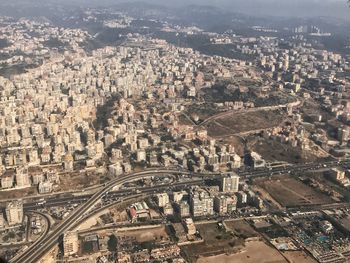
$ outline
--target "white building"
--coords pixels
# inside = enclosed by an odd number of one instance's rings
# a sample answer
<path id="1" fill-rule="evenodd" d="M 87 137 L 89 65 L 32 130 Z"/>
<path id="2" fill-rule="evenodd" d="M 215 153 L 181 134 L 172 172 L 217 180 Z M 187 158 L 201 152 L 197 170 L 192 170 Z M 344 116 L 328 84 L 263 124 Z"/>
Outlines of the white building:
<path id="1" fill-rule="evenodd" d="M 13 201 L 9 203 L 8 203 L 5 210 L 7 220 L 9 225 L 11 226 L 21 224 L 23 220 L 23 214 L 24 216 L 23 209 L 23 205 L 22 201 Z"/>
<path id="2" fill-rule="evenodd" d="M 238 192 L 239 188 L 239 176 L 235 174 L 231 175 L 227 177 L 224 177 L 221 182 L 221 190 L 224 192 Z"/>

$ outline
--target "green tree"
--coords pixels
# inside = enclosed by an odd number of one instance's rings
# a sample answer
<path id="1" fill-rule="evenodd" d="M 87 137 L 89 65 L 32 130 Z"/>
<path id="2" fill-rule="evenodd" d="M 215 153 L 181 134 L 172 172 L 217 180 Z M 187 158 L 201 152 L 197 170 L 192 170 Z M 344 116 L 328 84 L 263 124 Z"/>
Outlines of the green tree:
<path id="1" fill-rule="evenodd" d="M 112 252 L 116 252 L 117 248 L 117 237 L 115 235 L 111 235 L 109 238 L 107 245 L 108 245 L 108 250 Z"/>

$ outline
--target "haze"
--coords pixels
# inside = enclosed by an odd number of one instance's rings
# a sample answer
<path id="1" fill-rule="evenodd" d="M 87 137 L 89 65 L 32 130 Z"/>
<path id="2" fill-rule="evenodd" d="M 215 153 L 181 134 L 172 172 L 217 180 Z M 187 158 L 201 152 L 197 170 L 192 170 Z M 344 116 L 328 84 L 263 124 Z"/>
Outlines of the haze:
<path id="1" fill-rule="evenodd" d="M 46 3 L 50 2 L 53 3 L 86 6 L 104 6 L 113 5 L 121 3 L 143 2 L 151 4 L 163 5 L 173 7 L 185 6 L 190 4 L 215 6 L 230 11 L 243 13 L 256 16 L 271 16 L 294 17 L 312 17 L 323 16 L 349 19 L 349 14 L 350 10 L 347 0 L 283 0 L 179 0 L 175 1 L 159 0 L 134 0 L 130 1 L 122 0 L 66 0 L 59 1 L 55 0 L 49 0 L 45 1 L 39 0 L 16 0 L 15 2 L 3 0 L 0 0 L 0 4 L 7 5 L 13 5 L 32 2 L 36 4 L 39 2 Z"/>
<path id="2" fill-rule="evenodd" d="M 348 19 L 350 10 L 347 8 L 348 4 L 346 0 L 290 0 L 189 0 L 166 1 L 162 0 L 144 0 L 141 2 L 173 6 L 180 6 L 192 4 L 205 5 L 211 5 L 230 10 L 234 12 L 240 12 L 252 15 L 259 16 L 271 15 L 275 16 L 302 17 L 323 16 L 328 16 Z M 113 0 L 98 1 L 94 0 L 89 2 L 89 4 L 112 4 L 124 2 L 131 2 L 133 1 Z M 80 0 L 74 0 L 77 2 L 81 3 L 85 3 L 88 1 Z"/>

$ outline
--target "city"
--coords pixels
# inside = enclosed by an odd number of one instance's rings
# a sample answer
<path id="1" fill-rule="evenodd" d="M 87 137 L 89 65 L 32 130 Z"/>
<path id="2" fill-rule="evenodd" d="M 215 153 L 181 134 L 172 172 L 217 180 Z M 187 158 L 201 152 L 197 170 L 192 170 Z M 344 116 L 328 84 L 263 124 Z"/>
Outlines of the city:
<path id="1" fill-rule="evenodd" d="M 274 262 L 327 263 L 350 262 L 350 33 L 350 23 L 346 18 L 261 16 L 228 11 L 209 5 L 172 6 L 155 2 L 94 3 L 21 0 L 0 4 L 0 257 L 7 262 L 15 263 L 78 262 L 100 263 L 163 262 L 230 262 L 237 263 Z M 338 4 L 350 10 L 345 0 Z"/>

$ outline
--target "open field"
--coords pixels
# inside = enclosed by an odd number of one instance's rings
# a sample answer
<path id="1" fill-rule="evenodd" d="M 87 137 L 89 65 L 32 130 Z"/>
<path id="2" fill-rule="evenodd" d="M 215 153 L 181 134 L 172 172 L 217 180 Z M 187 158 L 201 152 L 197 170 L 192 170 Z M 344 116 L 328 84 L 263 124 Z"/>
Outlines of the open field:
<path id="1" fill-rule="evenodd" d="M 190 262 L 195 262 L 201 256 L 210 256 L 228 253 L 232 253 L 237 252 L 243 247 L 244 243 L 244 239 L 227 232 L 223 229 L 219 229 L 217 223 L 211 223 L 207 224 L 197 225 L 197 229 L 198 229 L 204 241 L 203 243 L 195 244 L 183 247 L 183 251 L 186 256 Z"/>
<path id="2" fill-rule="evenodd" d="M 22 198 L 25 196 L 34 195 L 38 194 L 38 192 L 37 187 L 34 186 L 32 187 L 21 189 L 6 190 L 0 191 L 0 201 L 2 200 L 15 199 Z"/>
<path id="3" fill-rule="evenodd" d="M 301 163 L 314 162 L 322 159 L 312 153 L 312 152 L 303 150 L 298 147 L 292 147 L 291 145 L 280 143 L 280 142 L 268 139 L 252 137 L 248 137 L 248 142 L 252 150 L 258 153 L 263 156 L 266 161 L 271 162 L 282 162 L 280 161 L 291 163 Z"/>
<path id="4" fill-rule="evenodd" d="M 236 220 L 232 221 L 225 221 L 226 226 L 227 226 L 229 231 L 231 231 L 237 236 L 244 238 L 248 238 L 255 237 L 258 235 L 257 233 L 246 221 L 242 220 Z"/>
<path id="5" fill-rule="evenodd" d="M 326 204 L 332 202 L 331 198 L 319 192 L 297 180 L 286 175 L 279 176 L 273 176 L 271 180 L 265 179 L 259 179 L 254 182 L 267 191 L 280 205 L 284 207 L 289 206 L 304 205 L 311 204 Z"/>
<path id="6" fill-rule="evenodd" d="M 216 109 L 215 109 L 213 105 L 209 103 L 204 103 L 206 104 L 191 104 L 188 108 L 186 112 L 187 115 L 191 117 L 192 115 L 196 115 L 200 118 L 199 119 L 203 121 L 204 120 L 219 113 L 220 112 Z"/>
<path id="7" fill-rule="evenodd" d="M 232 145 L 235 149 L 235 151 L 238 155 L 243 156 L 244 154 L 245 143 L 243 139 L 237 136 L 228 136 L 230 137 L 226 137 L 221 140 L 218 140 L 221 142 Z"/>
<path id="8" fill-rule="evenodd" d="M 60 182 L 58 191 L 63 191 L 76 190 L 83 189 L 89 187 L 98 185 L 105 182 L 105 180 L 102 180 L 101 176 L 95 173 L 88 172 L 82 173 L 74 172 L 76 173 L 70 173 L 61 175 L 60 178 Z"/>
<path id="9" fill-rule="evenodd" d="M 308 255 L 304 252 L 300 251 L 287 251 L 282 254 L 288 259 L 290 263 L 318 263 L 312 257 Z"/>
<path id="10" fill-rule="evenodd" d="M 209 121 L 206 125 L 207 126 L 209 135 L 215 137 L 226 136 L 234 134 L 243 133 L 247 132 L 272 128 L 277 126 L 284 120 L 285 116 L 280 110 L 268 111 L 263 110 L 259 111 L 245 112 L 240 112 L 229 114 L 223 117 Z"/>
<path id="11" fill-rule="evenodd" d="M 287 261 L 280 255 L 278 251 L 261 241 L 250 241 L 252 242 L 247 242 L 245 248 L 240 253 L 229 255 L 223 255 L 208 257 L 203 257 L 199 258 L 197 262 L 200 263 L 247 263 L 287 263 Z"/>
<path id="12" fill-rule="evenodd" d="M 124 229 L 126 230 L 118 230 L 117 235 L 120 237 L 131 237 L 138 241 L 139 242 L 144 242 L 157 241 L 170 239 L 166 231 L 165 226 L 161 226 L 157 227 L 158 226 L 150 228 L 137 230 L 130 230 Z"/>

